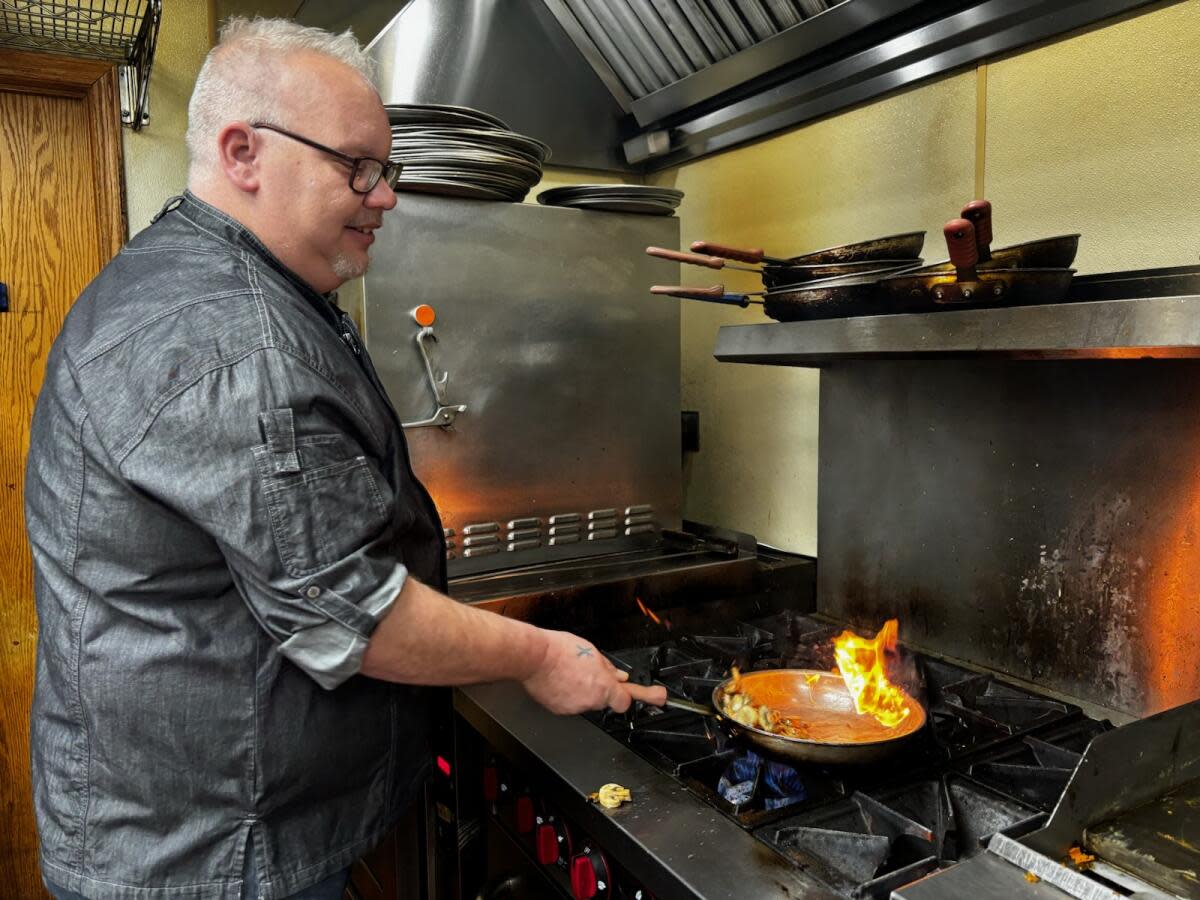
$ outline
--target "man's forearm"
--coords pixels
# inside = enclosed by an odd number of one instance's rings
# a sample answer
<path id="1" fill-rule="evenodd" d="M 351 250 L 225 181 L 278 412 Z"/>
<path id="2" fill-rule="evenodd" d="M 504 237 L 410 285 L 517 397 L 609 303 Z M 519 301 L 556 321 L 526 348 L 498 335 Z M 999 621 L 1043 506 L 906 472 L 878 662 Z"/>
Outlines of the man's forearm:
<path id="1" fill-rule="evenodd" d="M 409 577 L 392 607 L 378 625 L 367 648 L 361 672 L 368 676 L 401 683 L 451 685 L 503 679 L 524 680 L 533 675 L 542 664 L 547 651 L 546 633 L 531 625 L 459 603 Z"/>

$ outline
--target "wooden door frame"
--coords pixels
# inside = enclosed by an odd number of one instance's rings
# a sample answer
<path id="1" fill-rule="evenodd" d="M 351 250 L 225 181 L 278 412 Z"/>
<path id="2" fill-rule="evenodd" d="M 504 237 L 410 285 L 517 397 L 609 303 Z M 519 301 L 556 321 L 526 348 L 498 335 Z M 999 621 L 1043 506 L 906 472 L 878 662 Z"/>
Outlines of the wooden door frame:
<path id="1" fill-rule="evenodd" d="M 99 258 L 104 261 L 111 259 L 120 249 L 126 239 L 127 223 L 124 200 L 122 134 L 117 67 L 109 62 L 81 59 L 44 53 L 7 50 L 0 56 L 0 90 L 81 99 L 86 112 L 93 185 L 98 216 Z"/>

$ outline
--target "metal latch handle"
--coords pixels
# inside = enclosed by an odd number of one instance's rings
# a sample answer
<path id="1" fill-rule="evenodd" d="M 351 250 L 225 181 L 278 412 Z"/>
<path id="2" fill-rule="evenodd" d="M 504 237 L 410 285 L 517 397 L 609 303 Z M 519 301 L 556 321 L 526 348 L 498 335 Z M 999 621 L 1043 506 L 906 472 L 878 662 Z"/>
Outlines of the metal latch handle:
<path id="1" fill-rule="evenodd" d="M 436 426 L 448 428 L 453 424 L 457 416 L 468 409 L 465 405 L 448 404 L 446 400 L 446 389 L 449 373 L 444 371 L 439 378 L 435 373 L 432 360 L 425 342 L 437 342 L 432 326 L 425 326 L 418 331 L 415 340 L 423 361 L 427 377 L 433 391 L 436 404 L 435 410 L 431 416 L 422 420 L 402 423 L 402 427 L 406 429 L 419 427 Z"/>

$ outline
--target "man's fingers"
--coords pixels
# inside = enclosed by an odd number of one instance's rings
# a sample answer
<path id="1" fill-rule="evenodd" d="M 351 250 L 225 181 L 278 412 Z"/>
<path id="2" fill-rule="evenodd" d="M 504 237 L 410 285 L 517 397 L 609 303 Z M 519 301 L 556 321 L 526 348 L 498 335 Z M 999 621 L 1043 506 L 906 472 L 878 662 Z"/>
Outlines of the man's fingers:
<path id="1" fill-rule="evenodd" d="M 633 700 L 637 700 L 657 706 L 661 706 L 666 702 L 667 696 L 666 688 L 661 685 L 645 686 L 632 683 L 623 684 L 624 689 Z"/>
<path id="2" fill-rule="evenodd" d="M 622 682 L 626 682 L 629 678 L 629 674 L 627 671 L 620 669 L 615 669 L 615 676 L 618 681 Z"/>
<path id="3" fill-rule="evenodd" d="M 606 705 L 615 712 L 619 713 L 623 713 L 632 705 L 632 699 L 628 690 L 629 685 L 614 685 L 608 692 L 606 698 Z"/>

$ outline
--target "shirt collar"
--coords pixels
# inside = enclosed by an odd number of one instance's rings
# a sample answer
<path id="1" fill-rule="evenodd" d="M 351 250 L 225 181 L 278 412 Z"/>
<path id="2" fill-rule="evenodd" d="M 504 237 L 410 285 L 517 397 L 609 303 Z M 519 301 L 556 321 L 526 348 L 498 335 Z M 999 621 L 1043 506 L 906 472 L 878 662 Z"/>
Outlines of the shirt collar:
<path id="1" fill-rule="evenodd" d="M 228 214 L 197 197 L 188 190 L 181 195 L 170 198 L 151 222 L 156 222 L 166 214 L 178 211 L 187 219 L 210 234 L 234 247 L 249 249 L 288 282 L 325 318 L 336 327 L 340 327 L 342 314 L 335 304 L 337 293 L 321 294 L 275 256 L 254 233 Z"/>

